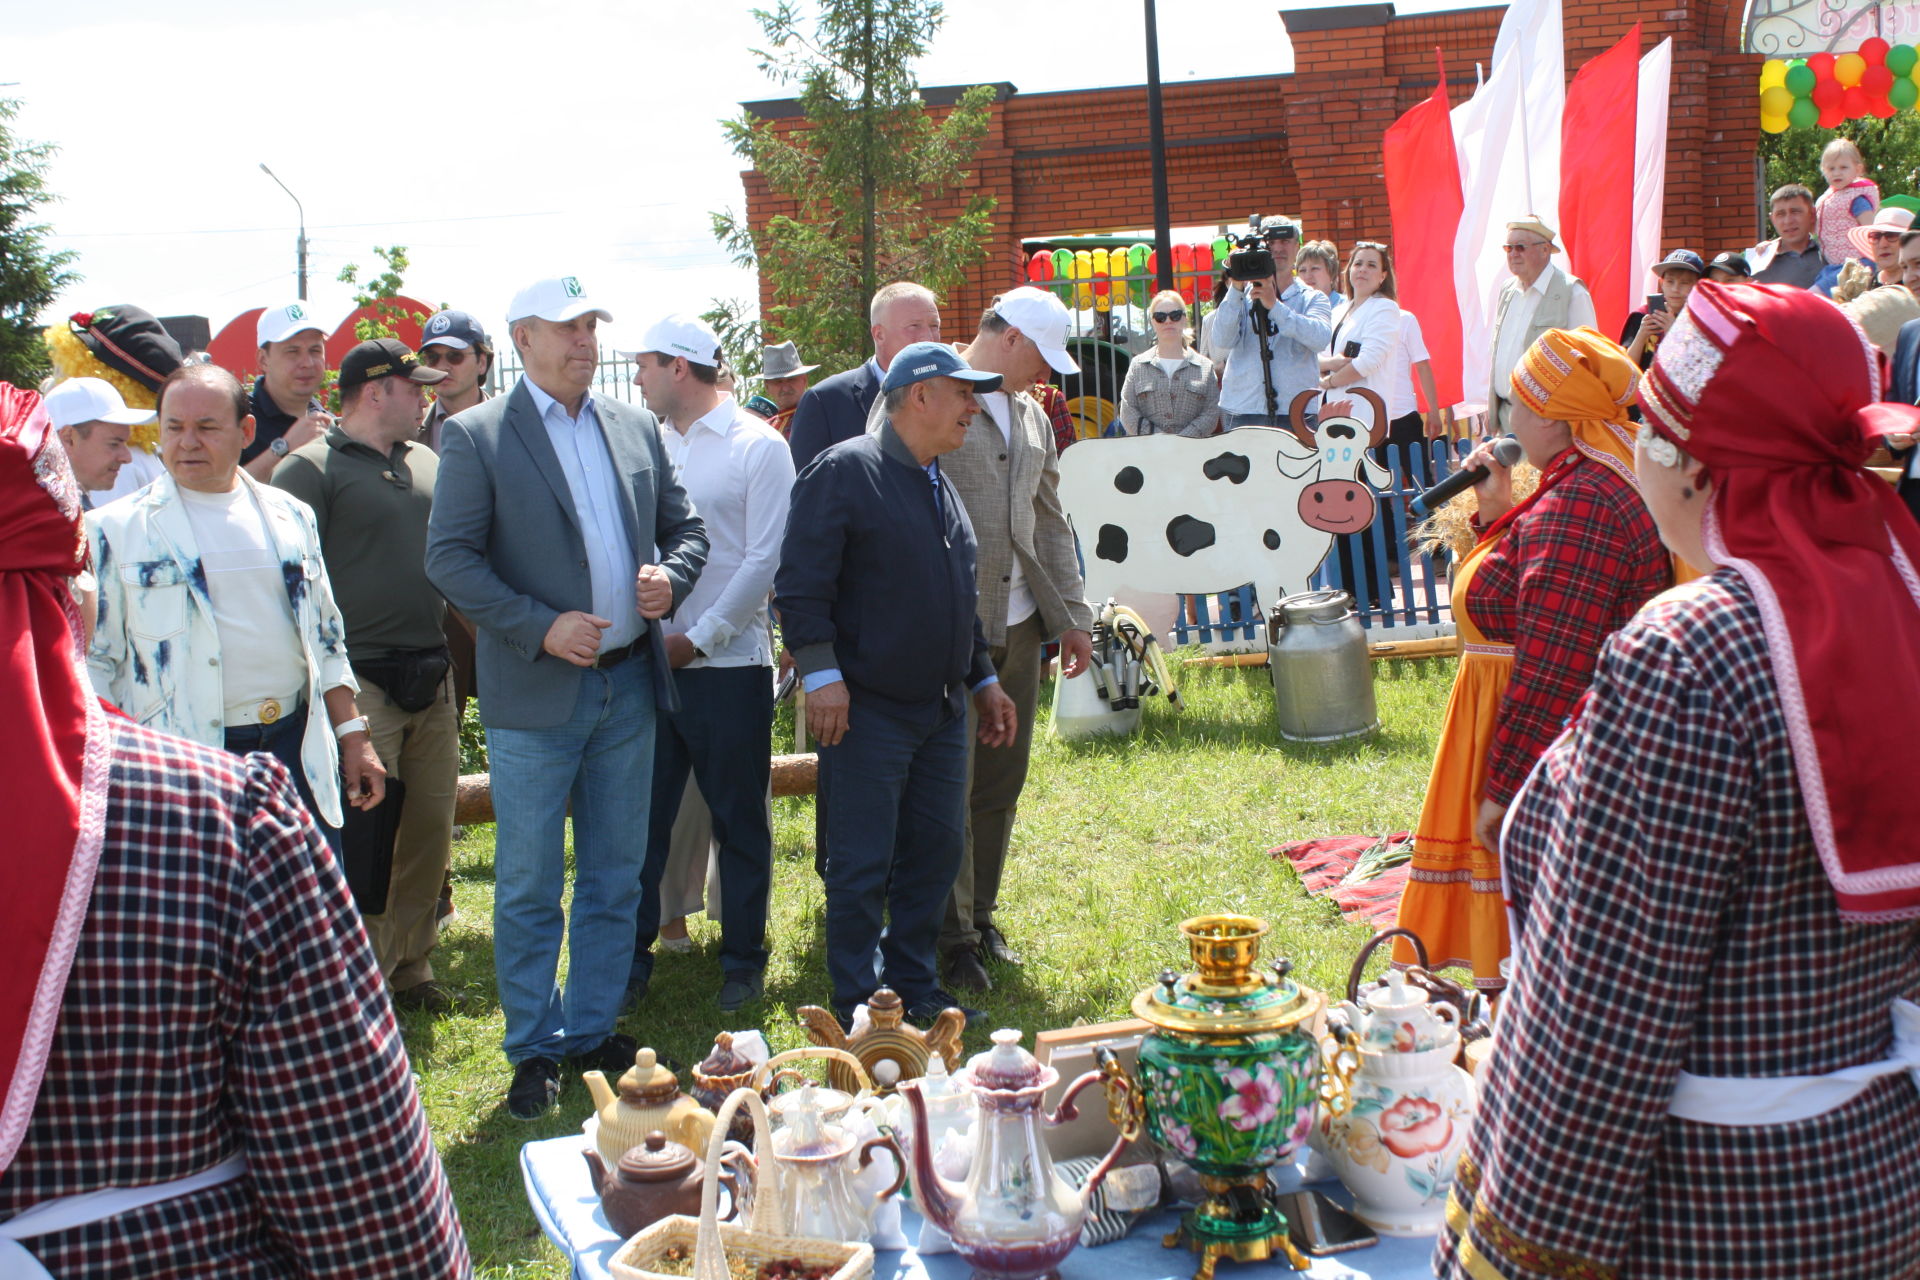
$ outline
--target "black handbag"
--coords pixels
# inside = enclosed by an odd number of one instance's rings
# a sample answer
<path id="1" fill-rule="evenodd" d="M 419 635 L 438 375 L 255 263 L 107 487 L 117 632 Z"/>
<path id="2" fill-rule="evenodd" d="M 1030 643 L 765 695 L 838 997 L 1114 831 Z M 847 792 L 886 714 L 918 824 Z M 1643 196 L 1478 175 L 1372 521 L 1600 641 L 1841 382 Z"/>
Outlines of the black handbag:
<path id="1" fill-rule="evenodd" d="M 384 658 L 351 662 L 355 673 L 380 688 L 392 703 L 408 714 L 417 713 L 432 705 L 451 666 L 451 656 L 445 645 L 430 649 L 397 651 Z"/>

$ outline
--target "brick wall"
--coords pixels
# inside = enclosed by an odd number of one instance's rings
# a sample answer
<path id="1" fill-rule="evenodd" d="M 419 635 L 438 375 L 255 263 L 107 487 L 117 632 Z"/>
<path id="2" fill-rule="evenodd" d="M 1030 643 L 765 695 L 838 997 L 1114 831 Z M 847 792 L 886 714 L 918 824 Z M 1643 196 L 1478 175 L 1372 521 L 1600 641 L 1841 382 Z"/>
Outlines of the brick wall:
<path id="1" fill-rule="evenodd" d="M 1380 138 L 1398 115 L 1433 90 L 1435 45 L 1443 49 L 1451 99 L 1462 102 L 1475 86 L 1475 64 L 1489 61 L 1503 6 L 1399 17 L 1387 3 L 1282 13 L 1295 52 L 1295 72 L 1285 75 L 1165 84 L 1163 96 L 1172 223 L 1178 225 L 1239 224 L 1250 212 L 1299 214 L 1310 237 L 1350 242 L 1389 235 Z M 1151 227 L 1153 214 L 1145 86 L 1137 85 L 1072 92 L 1016 94 L 1006 85 L 972 170 L 968 191 L 996 196 L 995 236 L 983 265 L 944 304 L 944 322 L 952 335 L 966 336 L 991 295 L 1022 280 L 1021 238 Z M 1660 10 L 1629 0 L 1564 0 L 1567 75 L 1617 41 L 1636 20 L 1643 24 L 1643 50 L 1670 36 L 1674 39 L 1663 248 L 1686 245 L 1708 255 L 1755 239 L 1754 155 L 1759 133 L 1751 95 L 1761 58 L 1739 52 L 1743 6 L 1735 0 L 1675 0 Z M 743 175 L 752 224 L 800 212 L 751 171 Z M 789 103 L 746 104 L 783 130 L 805 127 Z"/>

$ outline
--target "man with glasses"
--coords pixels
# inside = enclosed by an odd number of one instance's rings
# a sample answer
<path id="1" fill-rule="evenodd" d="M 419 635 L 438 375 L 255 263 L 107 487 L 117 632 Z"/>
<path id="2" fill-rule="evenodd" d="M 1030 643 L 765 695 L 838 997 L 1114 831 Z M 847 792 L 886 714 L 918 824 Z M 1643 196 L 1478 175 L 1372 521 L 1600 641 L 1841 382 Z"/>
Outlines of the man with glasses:
<path id="1" fill-rule="evenodd" d="M 480 323 L 468 312 L 444 309 L 429 319 L 424 327 L 420 360 L 430 368 L 443 371 L 448 377 L 435 388 L 435 398 L 425 417 L 419 439 L 437 454 L 443 425 L 449 417 L 473 407 L 487 398 L 486 384 L 494 361 L 494 348 Z"/>
<path id="2" fill-rule="evenodd" d="M 1299 226 L 1286 218 L 1273 218 L 1263 224 L 1266 246 L 1273 255 L 1276 273 L 1258 281 L 1233 280 L 1216 309 L 1211 338 L 1213 355 L 1225 362 L 1219 401 L 1225 431 L 1248 425 L 1281 425 L 1292 401 L 1300 392 L 1319 388 L 1318 356 L 1331 339 L 1331 304 L 1326 295 L 1291 277 L 1294 255 L 1299 243 Z M 1260 357 L 1263 342 L 1269 354 L 1274 403 L 1269 406 L 1266 381 L 1269 363 Z M 1264 319 L 1256 319 L 1253 304 L 1265 308 Z M 1277 281 L 1284 277 L 1290 281 L 1282 291 Z"/>
<path id="3" fill-rule="evenodd" d="M 1535 214 L 1507 223 L 1504 247 L 1507 265 L 1514 278 L 1502 288 L 1489 345 L 1493 357 L 1487 394 L 1491 434 L 1506 434 L 1511 410 L 1511 377 L 1522 355 L 1548 330 L 1596 325 L 1596 311 L 1585 284 L 1558 268 L 1550 259 L 1560 251 L 1554 241 L 1556 233 Z"/>
<path id="4" fill-rule="evenodd" d="M 1833 288 L 1832 297 L 1837 302 L 1843 302 L 1875 288 L 1900 283 L 1899 249 L 1901 238 L 1914 224 L 1914 213 L 1909 209 L 1883 203 L 1870 223 L 1852 228 L 1847 233 L 1849 243 L 1859 258 L 1844 265 Z"/>

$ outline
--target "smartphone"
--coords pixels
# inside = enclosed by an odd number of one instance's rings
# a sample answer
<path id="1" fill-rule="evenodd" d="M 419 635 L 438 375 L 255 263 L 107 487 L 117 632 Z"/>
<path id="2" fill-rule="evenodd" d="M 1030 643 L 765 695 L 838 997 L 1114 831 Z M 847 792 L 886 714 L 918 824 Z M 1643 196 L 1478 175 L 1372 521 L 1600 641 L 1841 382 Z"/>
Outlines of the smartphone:
<path id="1" fill-rule="evenodd" d="M 1349 359 L 1355 359 L 1361 354 L 1362 344 L 1357 341 L 1349 341 L 1343 345 L 1342 354 Z"/>
<path id="2" fill-rule="evenodd" d="M 1278 1196 L 1277 1203 L 1287 1220 L 1289 1236 L 1294 1246 L 1313 1256 L 1325 1256 L 1372 1246 L 1378 1242 L 1378 1237 L 1368 1225 L 1318 1191 L 1303 1189 Z"/>
<path id="3" fill-rule="evenodd" d="M 1648 313 L 1659 312 L 1663 313 L 1667 311 L 1667 303 L 1664 294 L 1657 293 L 1646 296 L 1647 309 Z"/>

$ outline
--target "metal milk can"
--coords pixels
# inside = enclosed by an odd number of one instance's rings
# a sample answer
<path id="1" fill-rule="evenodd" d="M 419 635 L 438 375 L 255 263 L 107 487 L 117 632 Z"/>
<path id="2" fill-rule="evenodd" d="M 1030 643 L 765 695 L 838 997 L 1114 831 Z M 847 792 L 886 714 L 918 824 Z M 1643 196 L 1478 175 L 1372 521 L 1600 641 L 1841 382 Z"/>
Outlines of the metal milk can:
<path id="1" fill-rule="evenodd" d="M 1366 636 L 1352 607 L 1351 597 L 1341 590 L 1322 590 L 1286 596 L 1273 609 L 1268 618 L 1269 656 L 1278 726 L 1282 737 L 1297 741 L 1330 742 L 1365 735 L 1380 727 Z"/>

